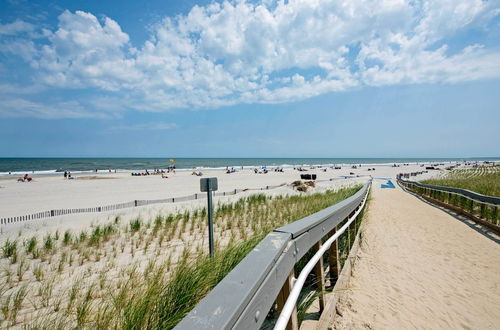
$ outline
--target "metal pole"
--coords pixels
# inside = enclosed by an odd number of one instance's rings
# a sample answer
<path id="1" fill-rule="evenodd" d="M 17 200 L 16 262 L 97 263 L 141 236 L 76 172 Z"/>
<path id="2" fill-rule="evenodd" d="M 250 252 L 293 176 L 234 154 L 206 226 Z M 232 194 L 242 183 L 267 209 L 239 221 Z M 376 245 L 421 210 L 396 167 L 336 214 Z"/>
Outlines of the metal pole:
<path id="1" fill-rule="evenodd" d="M 210 256 L 213 257 L 214 255 L 214 244 L 213 223 L 213 215 L 212 196 L 212 192 L 209 188 L 207 192 L 208 203 L 208 207 L 207 211 L 208 217 L 209 237 L 209 248 Z"/>

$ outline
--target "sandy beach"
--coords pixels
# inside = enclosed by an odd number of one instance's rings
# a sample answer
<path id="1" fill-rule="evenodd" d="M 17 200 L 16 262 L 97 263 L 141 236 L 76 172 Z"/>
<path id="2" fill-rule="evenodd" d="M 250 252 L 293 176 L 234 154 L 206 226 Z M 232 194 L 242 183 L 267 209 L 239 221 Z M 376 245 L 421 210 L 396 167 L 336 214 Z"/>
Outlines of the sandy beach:
<path id="1" fill-rule="evenodd" d="M 0 217 L 20 216 L 53 209 L 63 209 L 93 207 L 140 200 L 180 197 L 200 193 L 199 177 L 191 175 L 192 171 L 176 171 L 176 173 L 168 173 L 168 179 L 164 179 L 159 175 L 134 177 L 127 173 L 86 174 L 78 175 L 72 180 L 65 179 L 61 176 L 34 176 L 34 181 L 27 183 L 16 182 L 16 177 L 0 176 Z M 227 175 L 224 170 L 203 170 L 203 177 L 218 177 L 219 191 L 230 191 L 236 189 L 263 188 L 267 186 L 284 185 L 282 187 L 262 192 L 275 195 L 295 193 L 290 184 L 294 181 L 300 179 L 300 174 L 316 174 L 319 181 L 334 179 L 329 182 L 319 182 L 316 190 L 332 189 L 355 182 L 365 182 L 370 175 L 376 178 L 394 178 L 398 173 L 422 171 L 421 165 L 402 165 L 395 167 L 388 165 L 364 165 L 355 169 L 345 166 L 340 169 L 322 168 L 307 168 L 307 172 L 300 172 L 291 168 L 285 168 L 283 172 L 270 171 L 266 174 L 255 174 L 252 169 L 246 169 Z M 1 241 L 20 232 L 27 234 L 33 231 L 76 229 L 86 228 L 92 224 L 112 219 L 117 215 L 127 218 L 137 217 L 150 218 L 161 212 L 173 212 L 189 208 L 205 206 L 205 200 L 169 204 L 159 204 L 99 213 L 86 213 L 61 216 L 6 225 L 2 227 Z M 233 200 L 256 192 L 251 191 L 228 197 L 216 197 L 215 202 Z M 445 170 L 432 170 L 422 176 L 424 177 L 439 176 Z M 349 176 L 354 178 L 343 179 L 342 176 Z"/>
<path id="2" fill-rule="evenodd" d="M 61 313 L 54 313 L 50 306 L 66 305 L 68 309 L 73 308 L 68 292 L 79 289 L 78 304 L 85 304 L 84 289 L 96 288 L 92 295 L 93 306 L 99 303 L 110 288 L 129 290 L 130 280 L 139 281 L 158 265 L 166 265 L 167 269 L 158 269 L 165 277 L 185 258 L 194 258 L 207 252 L 208 234 L 206 219 L 200 212 L 206 205 L 206 199 L 148 205 L 98 213 L 83 213 L 59 216 L 4 225 L 1 228 L 0 241 L 4 249 L 4 257 L 0 263 L 4 271 L 3 304 L 13 311 L 20 311 L 17 316 L 8 315 L 20 325 L 36 320 L 49 324 L 54 321 L 49 317 L 61 317 Z M 52 209 L 90 207 L 140 200 L 179 197 L 200 193 L 200 177 L 191 175 L 191 171 L 177 171 L 166 178 L 156 175 L 136 177 L 126 173 L 92 174 L 79 175 L 71 181 L 60 176 L 35 176 L 32 182 L 17 182 L 16 178 L 2 177 L 0 181 L 0 217 L 20 215 Z M 401 165 L 397 167 L 386 165 L 361 166 L 355 169 L 351 166 L 338 169 L 316 167 L 301 171 L 286 167 L 283 172 L 270 171 L 266 174 L 256 174 L 251 168 L 228 174 L 223 170 L 203 170 L 203 177 L 218 177 L 219 191 L 230 191 L 235 189 L 265 189 L 245 191 L 235 195 L 214 197 L 214 204 L 232 203 L 254 194 L 262 194 L 274 196 L 297 195 L 304 196 L 364 183 L 372 178 L 377 195 L 381 185 L 395 179 L 397 174 L 425 170 L 421 165 Z M 244 242 L 261 226 L 277 227 L 276 219 L 287 220 L 288 209 L 270 211 L 263 207 L 259 207 L 236 218 L 220 216 L 214 231 L 217 249 L 221 249 L 236 241 Z M 305 192 L 295 190 L 291 182 L 299 180 L 301 174 L 317 174 L 316 184 Z M 21 307 L 15 308 L 13 294 L 21 294 L 28 287 L 37 291 L 30 292 Z M 430 170 L 415 179 L 421 179 L 440 176 L 446 173 L 445 164 L 438 170 Z M 5 248 L 16 241 L 18 253 L 8 257 Z M 257 219 L 265 219 L 269 222 L 259 224 Z M 97 237 L 98 244 L 93 243 L 93 237 Z M 157 228 L 158 218 L 163 225 Z M 269 190 L 266 186 L 277 186 Z M 303 204 L 299 209 L 309 207 Z"/>

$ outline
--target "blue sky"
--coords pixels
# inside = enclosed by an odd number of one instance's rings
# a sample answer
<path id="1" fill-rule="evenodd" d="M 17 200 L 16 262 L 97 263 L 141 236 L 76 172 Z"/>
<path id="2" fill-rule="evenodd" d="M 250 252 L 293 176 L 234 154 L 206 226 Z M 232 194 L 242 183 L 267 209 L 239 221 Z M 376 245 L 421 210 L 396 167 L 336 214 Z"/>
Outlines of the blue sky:
<path id="1" fill-rule="evenodd" d="M 11 1 L 0 1 L 0 157 L 128 156 L 223 157 L 454 157 L 500 156 L 500 2 L 475 0 L 435 1 L 236 1 L 222 2 L 200 1 Z"/>

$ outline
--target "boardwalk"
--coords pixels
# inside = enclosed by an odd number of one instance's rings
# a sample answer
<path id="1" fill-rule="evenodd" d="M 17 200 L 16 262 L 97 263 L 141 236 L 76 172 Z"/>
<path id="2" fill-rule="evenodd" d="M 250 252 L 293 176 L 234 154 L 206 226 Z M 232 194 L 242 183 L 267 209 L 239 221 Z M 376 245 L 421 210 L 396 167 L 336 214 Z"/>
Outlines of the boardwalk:
<path id="1" fill-rule="evenodd" d="M 500 329 L 500 245 L 444 212 L 425 203 L 400 189 L 380 189 L 380 184 L 374 185 L 360 248 L 355 262 L 354 271 L 347 290 L 342 295 L 337 310 L 338 314 L 334 326 L 338 329 Z"/>

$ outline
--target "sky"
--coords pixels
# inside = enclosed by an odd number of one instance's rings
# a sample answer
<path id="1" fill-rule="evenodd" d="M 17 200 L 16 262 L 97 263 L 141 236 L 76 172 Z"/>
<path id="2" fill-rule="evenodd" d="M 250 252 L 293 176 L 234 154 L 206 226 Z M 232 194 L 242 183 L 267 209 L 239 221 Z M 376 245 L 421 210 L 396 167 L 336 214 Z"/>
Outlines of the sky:
<path id="1" fill-rule="evenodd" d="M 184 1 L 166 0 L 136 1 L 46 1 L 0 0 L 0 157 L 418 157 L 500 157 L 500 1 L 462 0 L 396 0 Z"/>

